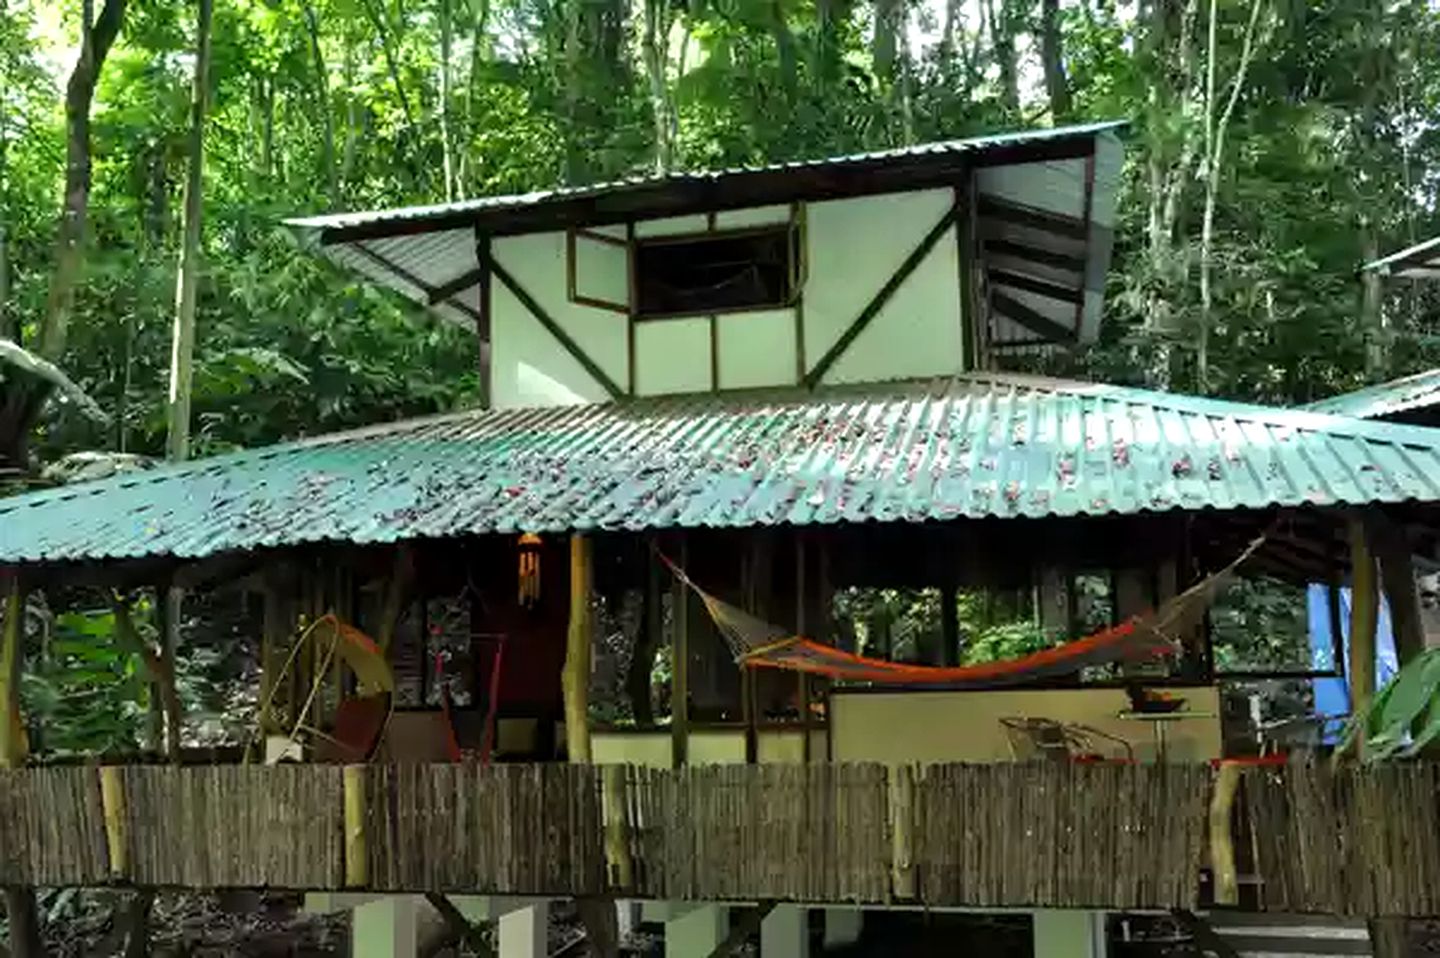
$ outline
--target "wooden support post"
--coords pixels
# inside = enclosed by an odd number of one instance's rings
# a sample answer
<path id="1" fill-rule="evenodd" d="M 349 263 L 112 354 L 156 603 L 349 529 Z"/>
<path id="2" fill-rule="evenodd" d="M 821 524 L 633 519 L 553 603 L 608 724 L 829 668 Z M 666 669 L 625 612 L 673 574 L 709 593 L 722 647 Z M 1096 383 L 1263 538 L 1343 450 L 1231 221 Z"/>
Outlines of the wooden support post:
<path id="1" fill-rule="evenodd" d="M 365 888 L 368 883 L 368 855 L 365 826 L 365 765 L 346 765 L 342 771 L 343 811 L 345 835 L 344 848 L 344 882 L 346 888 Z"/>
<path id="2" fill-rule="evenodd" d="M 5 586 L 3 640 L 0 644 L 0 767 L 15 768 L 24 763 L 28 750 L 25 729 L 20 710 L 19 691 L 24 640 L 24 618 L 25 598 L 18 573 L 4 572 Z"/>
<path id="3" fill-rule="evenodd" d="M 24 635 L 25 595 L 17 572 L 5 569 L 0 575 L 4 585 L 4 609 L 3 638 L 0 642 L 0 768 L 16 768 L 24 764 L 28 752 L 28 743 L 20 710 L 19 691 Z M 5 908 L 9 924 L 9 958 L 38 958 L 44 954 L 34 888 L 7 886 L 4 890 Z"/>
<path id="4" fill-rule="evenodd" d="M 796 634 L 806 638 L 808 625 L 807 608 L 806 540 L 803 532 L 797 532 L 795 536 L 796 569 L 795 574 L 795 600 Z M 812 719 L 810 706 L 811 686 L 809 672 L 796 671 L 799 714 L 802 732 L 802 754 L 804 763 L 809 764 L 812 760 L 812 748 L 811 737 Z"/>
<path id="5" fill-rule="evenodd" d="M 1217 905 L 1239 905 L 1238 878 L 1233 840 L 1233 806 L 1240 782 L 1241 767 L 1237 764 L 1221 762 L 1216 778 L 1209 811 L 1209 839 L 1214 887 L 1214 900 Z"/>
<path id="6" fill-rule="evenodd" d="M 591 585 L 592 576 L 591 543 L 584 535 L 574 534 L 570 541 L 570 591 L 566 654 L 562 676 L 562 682 L 568 758 L 570 762 L 587 764 L 592 760 L 588 720 L 588 701 L 592 646 Z"/>
<path id="7" fill-rule="evenodd" d="M 276 672 L 282 659 L 280 651 L 287 643 L 291 626 L 286 615 L 286 607 L 279 586 L 267 576 L 264 584 L 260 662 L 260 714 L 258 718 L 262 736 L 279 734 L 289 723 L 282 723 L 278 716 L 284 706 L 278 694 Z"/>
<path id="8" fill-rule="evenodd" d="M 672 768 L 684 767 L 688 758 L 689 713 L 689 653 L 690 605 L 693 600 L 690 589 L 677 579 L 674 585 L 672 619 L 672 691 L 671 696 Z M 688 542 L 682 537 L 679 549 L 679 562 L 682 569 L 688 569 Z"/>
<path id="9" fill-rule="evenodd" d="M 1378 509 L 1369 509 L 1366 515 L 1365 524 L 1379 568 L 1383 591 L 1389 607 L 1397 659 L 1401 667 L 1425 651 L 1425 638 L 1410 546 L 1402 530 Z"/>
<path id="10" fill-rule="evenodd" d="M 157 629 L 159 644 L 156 688 L 160 695 L 160 708 L 163 718 L 163 754 L 172 763 L 179 763 L 181 742 L 181 706 L 176 685 L 176 651 L 180 621 L 183 605 L 183 590 L 165 581 L 156 587 Z"/>
<path id="11" fill-rule="evenodd" d="M 1352 714 L 1359 715 L 1367 710 L 1374 695 L 1376 674 L 1376 636 L 1379 599 L 1376 566 L 1363 519 L 1353 514 L 1348 521 L 1351 561 L 1351 584 L 1352 594 L 1348 678 Z M 1357 748 L 1363 758 L 1364 736 L 1356 736 Z"/>
<path id="12" fill-rule="evenodd" d="M 125 831 L 126 811 L 121 767 L 113 765 L 100 766 L 99 772 L 103 816 L 109 861 L 109 874 L 113 880 L 122 880 L 127 876 L 128 868 L 127 844 Z"/>

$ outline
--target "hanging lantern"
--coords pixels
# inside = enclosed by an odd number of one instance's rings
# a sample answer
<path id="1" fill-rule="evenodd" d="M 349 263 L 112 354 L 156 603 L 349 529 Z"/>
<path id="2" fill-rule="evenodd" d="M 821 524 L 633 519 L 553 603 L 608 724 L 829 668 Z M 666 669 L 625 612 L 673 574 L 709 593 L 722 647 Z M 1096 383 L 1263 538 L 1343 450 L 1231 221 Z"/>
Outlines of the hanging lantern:
<path id="1" fill-rule="evenodd" d="M 540 556 L 542 542 L 539 536 L 531 534 L 522 534 L 518 542 L 518 601 L 522 608 L 533 608 L 540 600 L 541 575 Z"/>

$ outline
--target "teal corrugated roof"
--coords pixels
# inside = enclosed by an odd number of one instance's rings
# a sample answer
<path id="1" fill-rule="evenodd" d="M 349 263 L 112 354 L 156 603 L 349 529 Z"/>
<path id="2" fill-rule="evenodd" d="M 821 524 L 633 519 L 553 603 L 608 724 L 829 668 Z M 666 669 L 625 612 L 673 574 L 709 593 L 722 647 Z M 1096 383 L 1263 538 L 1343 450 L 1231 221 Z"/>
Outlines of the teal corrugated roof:
<path id="1" fill-rule="evenodd" d="M 330 540 L 367 543 L 494 532 L 717 527 L 1120 513 L 1189 509 L 1440 500 L 1440 431 L 1115 387 L 990 374 L 935 381 L 841 388 L 815 393 L 686 396 L 577 407 L 464 413 L 355 431 L 49 490 L 0 501 L 0 563 L 123 558 L 168 554 L 185 557 Z"/>
<path id="2" fill-rule="evenodd" d="M 1331 397 L 1309 404 L 1306 409 L 1317 412 L 1368 419 L 1379 419 L 1440 403 L 1440 368 L 1427 371 Z"/>

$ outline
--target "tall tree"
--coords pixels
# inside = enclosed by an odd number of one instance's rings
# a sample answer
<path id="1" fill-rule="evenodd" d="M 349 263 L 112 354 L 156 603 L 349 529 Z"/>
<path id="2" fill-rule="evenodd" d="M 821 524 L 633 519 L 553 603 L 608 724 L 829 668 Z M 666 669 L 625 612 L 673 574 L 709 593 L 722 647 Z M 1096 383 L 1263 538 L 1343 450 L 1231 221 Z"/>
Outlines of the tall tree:
<path id="1" fill-rule="evenodd" d="M 1201 393 L 1209 390 L 1209 342 L 1213 318 L 1214 223 L 1227 131 L 1247 78 L 1264 0 L 1252 0 L 1249 20 L 1246 26 L 1238 65 L 1224 106 L 1217 116 L 1216 99 L 1218 0 L 1210 0 L 1207 52 L 1204 137 L 1205 196 L 1200 248 L 1199 281 L 1201 304 L 1200 324 L 1196 358 L 1196 384 Z"/>
<path id="2" fill-rule="evenodd" d="M 187 175 L 185 185 L 181 248 L 178 261 L 171 359 L 167 440 L 167 456 L 173 460 L 186 460 L 190 453 L 191 403 L 203 199 L 204 133 L 208 94 L 213 0 L 197 0 L 196 48 L 187 150 Z"/>
<path id="3" fill-rule="evenodd" d="M 127 0 L 105 0 L 97 19 L 94 14 L 93 0 L 83 0 L 80 51 L 66 87 L 65 102 L 66 124 L 64 198 L 57 233 L 55 263 L 38 337 L 38 356 L 54 362 L 64 350 L 75 290 L 83 265 L 92 174 L 90 112 L 100 71 L 120 30 Z M 22 470 L 28 467 L 27 441 L 30 428 L 49 390 L 45 384 L 26 380 L 9 382 L 0 411 L 0 460 Z"/>
<path id="4" fill-rule="evenodd" d="M 1042 64 L 1052 120 L 1058 123 L 1071 114 L 1071 97 L 1063 59 L 1063 42 L 1061 29 L 1059 0 L 1041 0 L 1040 41 Z"/>

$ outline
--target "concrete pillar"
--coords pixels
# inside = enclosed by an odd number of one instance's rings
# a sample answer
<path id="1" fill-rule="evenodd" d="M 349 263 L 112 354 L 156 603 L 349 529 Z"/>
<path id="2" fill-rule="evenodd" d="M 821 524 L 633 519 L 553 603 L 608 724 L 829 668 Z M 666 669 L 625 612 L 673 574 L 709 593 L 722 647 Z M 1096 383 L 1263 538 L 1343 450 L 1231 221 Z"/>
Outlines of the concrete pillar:
<path id="1" fill-rule="evenodd" d="M 641 914 L 642 906 L 640 902 L 631 900 L 620 900 L 616 902 L 617 916 L 617 930 L 619 939 L 622 943 L 633 937 L 636 933 L 641 920 Z"/>
<path id="2" fill-rule="evenodd" d="M 357 905 L 354 909 L 351 927 L 351 958 L 416 958 L 418 933 L 417 922 L 417 900 L 411 896 L 389 896 Z"/>
<path id="3" fill-rule="evenodd" d="M 760 958 L 808 958 L 809 942 L 807 912 L 805 908 L 795 905 L 781 904 L 776 906 L 762 922 L 760 934 Z"/>
<path id="4" fill-rule="evenodd" d="M 728 909 L 725 905 L 696 905 L 665 921 L 665 958 L 705 958 L 724 941 L 729 932 Z"/>
<path id="5" fill-rule="evenodd" d="M 1107 950 L 1105 913 L 1079 910 L 1040 910 L 1033 914 L 1034 958 L 1105 958 Z"/>
<path id="6" fill-rule="evenodd" d="M 548 954 L 547 944 L 549 903 L 543 901 L 503 913 L 498 920 L 498 958 L 545 958 Z"/>
<path id="7" fill-rule="evenodd" d="M 859 941 L 863 930 L 863 911 L 857 908 L 832 907 L 824 909 L 824 936 L 823 941 L 825 949 L 850 945 Z"/>

